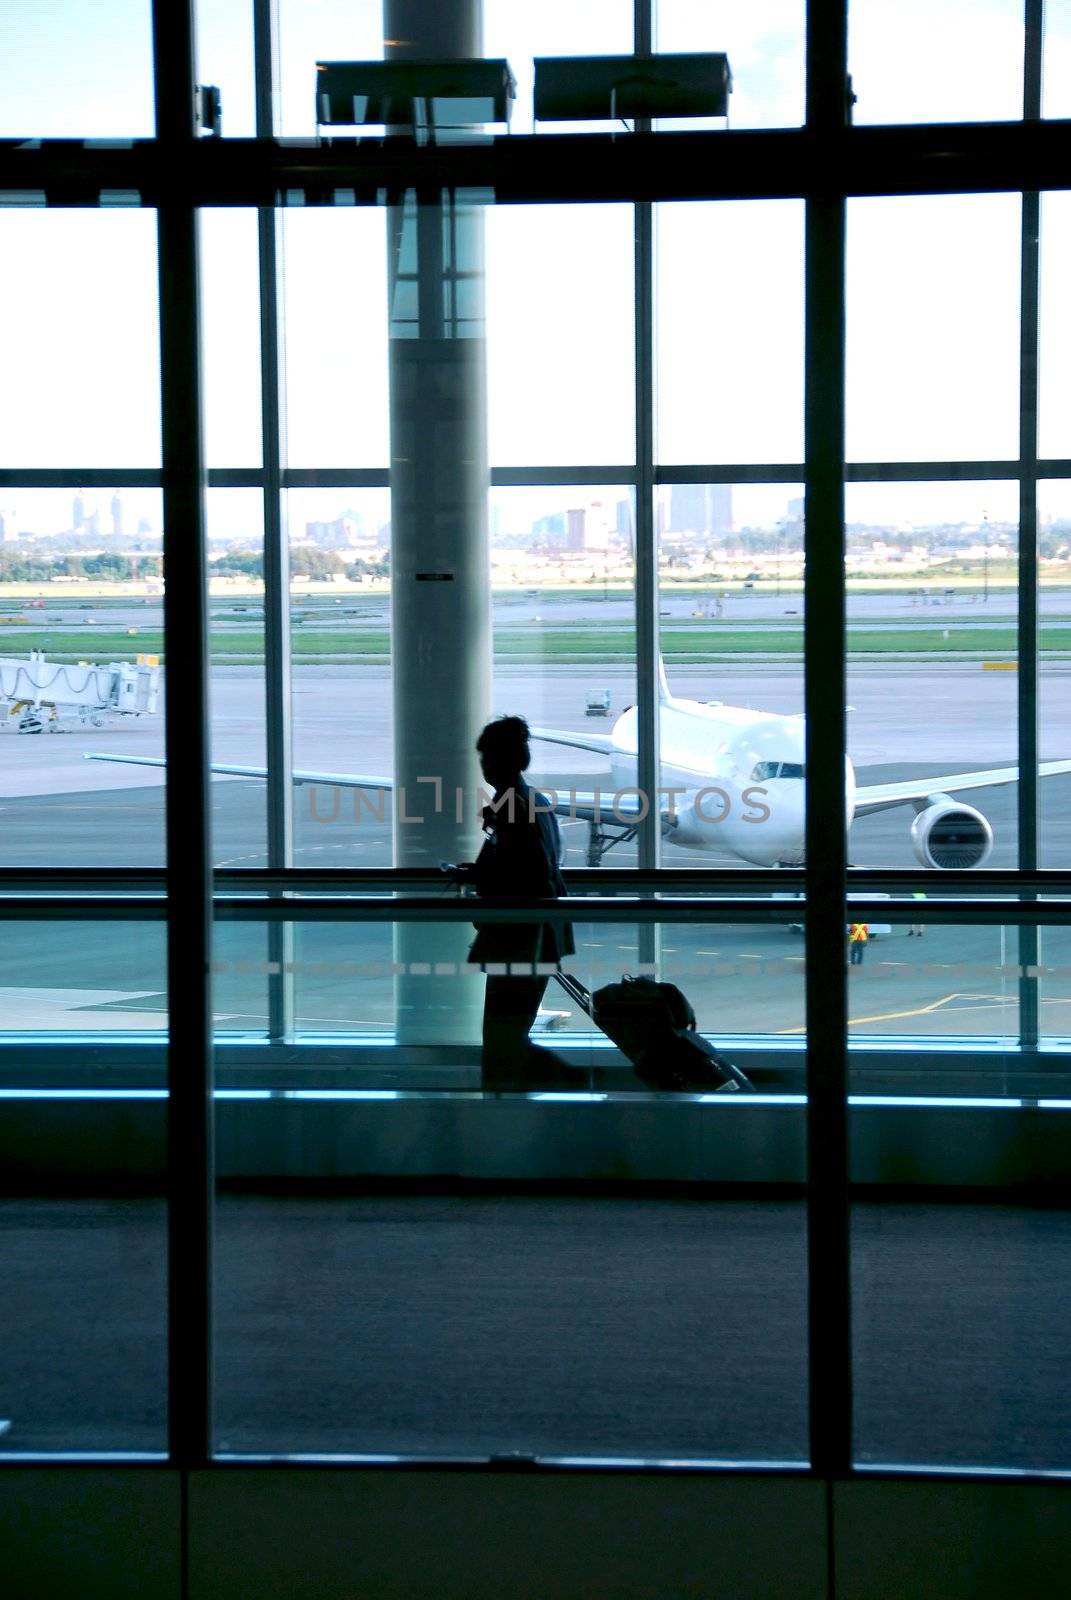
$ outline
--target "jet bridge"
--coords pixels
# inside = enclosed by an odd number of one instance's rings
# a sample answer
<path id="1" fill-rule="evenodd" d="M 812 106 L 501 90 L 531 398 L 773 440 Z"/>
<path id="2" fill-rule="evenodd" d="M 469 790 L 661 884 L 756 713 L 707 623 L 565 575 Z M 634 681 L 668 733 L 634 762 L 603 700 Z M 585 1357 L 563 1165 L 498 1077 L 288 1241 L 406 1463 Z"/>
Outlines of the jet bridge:
<path id="1" fill-rule="evenodd" d="M 107 665 L 54 663 L 46 660 L 44 651 L 31 651 L 28 657 L 0 658 L 0 704 L 6 703 L 20 733 L 57 732 L 62 716 L 76 716 L 81 724 L 102 725 L 106 715 L 139 715 L 155 713 L 158 707 L 160 668 L 156 657 L 139 657 L 136 663 L 114 662 Z"/>

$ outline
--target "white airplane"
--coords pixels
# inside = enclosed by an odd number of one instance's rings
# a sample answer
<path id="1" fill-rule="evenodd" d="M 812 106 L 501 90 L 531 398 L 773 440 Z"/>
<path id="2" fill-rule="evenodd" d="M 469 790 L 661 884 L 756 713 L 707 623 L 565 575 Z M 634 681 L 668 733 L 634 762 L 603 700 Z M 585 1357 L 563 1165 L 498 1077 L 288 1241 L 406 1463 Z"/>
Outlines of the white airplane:
<path id="1" fill-rule="evenodd" d="M 668 843 L 693 850 L 718 852 L 758 866 L 799 866 L 804 861 L 805 723 L 802 715 L 787 716 L 673 696 L 660 660 L 660 709 L 661 783 L 657 798 L 662 833 Z M 851 758 L 845 758 L 845 826 L 859 817 L 903 805 L 914 806 L 909 840 L 920 865 L 938 870 L 983 866 L 993 848 L 993 829 L 981 811 L 952 797 L 957 792 L 1018 782 L 1017 766 L 872 785 L 858 784 Z M 602 754 L 610 761 L 608 783 L 590 790 L 544 791 L 557 815 L 589 824 L 588 865 L 598 866 L 609 849 L 634 837 L 646 811 L 637 787 L 638 709 L 626 708 L 607 736 L 532 727 L 532 736 L 540 741 Z M 394 782 L 381 776 L 294 770 L 294 783 L 390 792 Z M 266 777 L 266 768 L 213 762 L 212 772 L 239 777 Z M 85 759 L 163 767 L 165 758 L 116 756 L 92 752 Z M 1071 773 L 1071 760 L 1039 762 L 1040 777 Z"/>

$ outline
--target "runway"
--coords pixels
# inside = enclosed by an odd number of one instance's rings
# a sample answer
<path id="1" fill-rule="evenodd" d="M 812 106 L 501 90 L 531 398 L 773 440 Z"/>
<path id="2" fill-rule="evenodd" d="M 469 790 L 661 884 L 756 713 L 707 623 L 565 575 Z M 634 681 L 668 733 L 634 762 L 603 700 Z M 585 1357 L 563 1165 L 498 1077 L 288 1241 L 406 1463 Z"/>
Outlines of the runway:
<path id="1" fill-rule="evenodd" d="M 156 717 L 58 735 L 0 735 L 0 862 L 13 866 L 156 866 L 164 862 L 164 792 L 160 771 L 85 761 L 85 751 L 163 755 L 163 719 Z M 850 684 L 850 746 L 861 783 L 1015 763 L 1016 676 L 943 661 L 853 668 Z M 0 927 L 0 996 L 4 1028 L 115 1031 L 166 1026 L 163 930 L 131 924 L 100 930 L 39 924 Z M 852 974 L 852 1034 L 858 1037 L 1016 1034 L 1019 950 L 1013 930 L 970 928 L 876 940 L 861 970 Z M 775 1034 L 798 1043 L 803 1025 L 803 950 L 800 938 L 780 928 L 721 927 L 667 928 L 662 947 L 663 974 L 688 990 L 704 1027 L 721 1037 Z M 389 673 L 385 667 L 296 667 L 293 679 L 294 762 L 300 768 L 391 772 L 392 741 Z M 304 926 L 297 933 L 297 1024 L 309 1033 L 394 1028 L 391 929 Z M 494 710 L 525 713 L 534 724 L 607 733 L 613 722 L 583 716 L 588 688 L 607 687 L 615 715 L 634 698 L 634 678 L 618 666 L 590 673 L 555 665 L 540 670 L 503 666 L 495 672 Z M 332 818 L 321 789 L 296 790 L 295 861 L 298 866 L 388 866 L 391 828 L 365 809 L 357 823 L 348 807 Z M 267 1018 L 266 931 L 246 925 L 218 930 L 217 1021 L 223 1031 L 263 1030 Z M 264 694 L 261 674 L 254 668 L 216 667 L 212 679 L 213 758 L 254 765 L 264 762 Z M 714 672 L 681 669 L 672 676 L 674 693 L 788 713 L 802 711 L 802 675 L 791 670 L 739 666 Z M 264 785 L 222 778 L 213 784 L 214 853 L 218 866 L 266 865 Z M 1071 1034 L 1071 929 L 1043 932 L 1042 1004 L 1042 1032 L 1057 1039 Z M 607 981 L 637 964 L 637 940 L 630 929 L 578 924 L 576 972 L 590 984 Z M 908 839 L 909 807 L 857 822 L 850 837 L 855 865 L 916 866 Z M 1042 864 L 1062 867 L 1071 861 L 1071 777 L 1042 781 Z M 1071 678 L 1051 671 L 1043 682 L 1042 756 L 1071 755 Z M 542 785 L 590 787 L 607 768 L 602 756 L 542 745 L 533 775 Z M 1016 857 L 1015 785 L 971 794 L 994 828 L 993 866 L 1014 866 Z M 665 865 L 726 867 L 732 859 L 666 847 Z M 567 866 L 584 864 L 587 825 L 566 823 Z M 550 992 L 546 1007 L 580 1032 L 585 1024 Z M 619 846 L 607 861 L 625 868 L 636 858 Z"/>

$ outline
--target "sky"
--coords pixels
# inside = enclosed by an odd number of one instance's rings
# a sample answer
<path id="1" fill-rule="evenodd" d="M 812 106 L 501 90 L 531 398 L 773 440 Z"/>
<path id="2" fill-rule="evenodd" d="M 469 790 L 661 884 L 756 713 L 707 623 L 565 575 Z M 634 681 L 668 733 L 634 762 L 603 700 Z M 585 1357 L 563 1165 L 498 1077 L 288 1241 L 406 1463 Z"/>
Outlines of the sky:
<path id="1" fill-rule="evenodd" d="M 848 207 L 848 458 L 861 460 L 1006 458 L 1017 454 L 1019 199 L 1013 195 L 853 200 Z M 154 215 L 131 209 L 73 212 L 0 208 L 0 466 L 157 466 L 160 459 Z M 657 451 L 662 463 L 798 461 L 802 457 L 803 204 L 781 201 L 659 206 L 656 213 Z M 622 464 L 633 457 L 630 207 L 488 208 L 485 219 L 491 462 L 504 465 Z M 387 352 L 384 217 L 372 210 L 288 210 L 285 219 L 285 294 L 289 464 L 382 468 L 387 462 Z M 152 132 L 149 0 L 5 0 L 0 12 L 0 135 L 145 136 Z M 1021 0 L 852 0 L 850 50 L 858 122 L 1016 117 L 1021 99 Z M 255 219 L 249 210 L 203 214 L 206 419 L 209 466 L 259 466 Z M 802 0 L 657 0 L 657 44 L 664 50 L 726 49 L 735 75 L 729 123 L 736 128 L 798 125 L 803 113 Z M 519 83 L 514 129 L 530 129 L 532 54 L 628 51 L 632 0 L 485 0 L 485 53 L 507 55 Z M 313 61 L 380 54 L 380 0 L 281 0 L 283 132 L 313 134 Z M 1063 286 L 1071 275 L 1071 194 L 1045 196 L 1042 235 L 1041 456 L 1071 456 L 1071 319 Z M 201 78 L 222 86 L 225 133 L 252 132 L 250 0 L 201 0 L 198 16 Z M 1071 115 L 1071 2 L 1049 0 L 1045 111 Z M 934 492 L 919 490 L 911 514 L 926 521 Z M 25 512 L 27 493 L 0 490 L 0 501 Z"/>

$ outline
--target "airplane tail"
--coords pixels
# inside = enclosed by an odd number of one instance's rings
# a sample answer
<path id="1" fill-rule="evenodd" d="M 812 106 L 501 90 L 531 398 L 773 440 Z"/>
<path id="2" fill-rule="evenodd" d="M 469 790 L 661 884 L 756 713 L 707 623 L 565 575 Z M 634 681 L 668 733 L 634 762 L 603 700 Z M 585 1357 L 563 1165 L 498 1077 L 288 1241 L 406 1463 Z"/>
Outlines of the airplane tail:
<path id="1" fill-rule="evenodd" d="M 670 703 L 673 698 L 669 686 L 663 657 L 660 651 L 658 658 L 658 669 L 659 699 L 662 704 Z"/>

